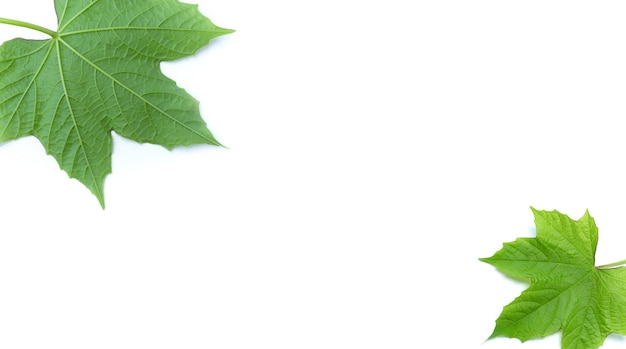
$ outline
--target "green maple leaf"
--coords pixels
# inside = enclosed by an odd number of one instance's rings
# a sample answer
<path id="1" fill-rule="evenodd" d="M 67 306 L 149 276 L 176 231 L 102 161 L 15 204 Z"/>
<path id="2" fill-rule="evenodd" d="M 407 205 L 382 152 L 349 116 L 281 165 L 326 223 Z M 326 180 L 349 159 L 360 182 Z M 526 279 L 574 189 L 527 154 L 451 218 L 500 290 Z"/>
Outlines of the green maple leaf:
<path id="1" fill-rule="evenodd" d="M 217 27 L 199 12 L 196 5 L 183 4 L 175 0 L 54 0 L 59 27 L 57 32 L 29 23 L 0 18 L 0 23 L 22 26 L 49 34 L 51 38 L 47 40 L 15 39 L 0 45 L 0 143 L 30 135 L 37 137 L 47 151 L 72 178 L 76 178 L 92 191 L 104 207 L 104 179 L 111 171 L 112 140 L 111 131 L 138 142 L 158 144 L 168 148 L 198 144 L 219 145 L 200 116 L 198 102 L 160 72 L 159 63 L 193 55 L 213 38 L 233 31 Z"/>
<path id="2" fill-rule="evenodd" d="M 556 211 L 538 211 L 533 209 L 537 233 L 536 238 L 521 238 L 506 244 L 493 257 L 480 259 L 494 266 L 504 273 L 512 277 L 530 280 L 530 286 L 517 298 L 505 307 L 496 322 L 496 326 L 490 338 L 501 336 L 517 338 L 523 341 L 533 338 L 540 338 L 562 330 L 562 349 L 596 349 L 603 343 L 608 334 L 613 333 L 626 334 L 626 268 L 620 266 L 626 261 L 595 267 L 595 255 L 598 238 L 598 230 L 594 220 L 587 211 L 580 220 L 576 221 Z"/>

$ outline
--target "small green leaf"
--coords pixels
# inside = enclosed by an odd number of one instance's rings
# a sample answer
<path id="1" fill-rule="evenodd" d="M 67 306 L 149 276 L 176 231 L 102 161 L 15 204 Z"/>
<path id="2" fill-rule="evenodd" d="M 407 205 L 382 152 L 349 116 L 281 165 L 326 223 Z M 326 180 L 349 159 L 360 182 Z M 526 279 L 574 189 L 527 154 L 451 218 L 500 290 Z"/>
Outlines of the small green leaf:
<path id="1" fill-rule="evenodd" d="M 530 286 L 517 298 L 505 307 L 496 322 L 496 326 L 490 338 L 501 336 L 517 338 L 523 341 L 533 338 L 541 338 L 562 330 L 562 349 L 597 349 L 611 332 L 626 335 L 626 268 L 613 264 L 602 267 L 595 267 L 595 255 L 598 238 L 598 230 L 594 220 L 587 211 L 582 218 L 576 221 L 556 211 L 538 211 L 533 209 L 537 234 L 536 238 L 520 238 L 513 242 L 507 243 L 491 257 L 479 259 L 494 266 L 502 272 L 512 277 L 530 279 Z"/>
<path id="2" fill-rule="evenodd" d="M 132 140 L 162 145 L 167 148 L 197 144 L 219 145 L 200 116 L 198 102 L 160 72 L 159 62 L 173 60 L 192 55 L 214 38 L 233 31 L 218 27 L 200 13 L 195 5 L 184 4 L 175 0 L 55 0 L 55 6 L 59 28 L 57 32 L 28 23 L 0 18 L 0 23 L 23 26 L 49 34 L 51 38 L 47 40 L 14 39 L 0 46 L 0 143 L 31 135 L 38 138 L 46 150 L 70 176 L 77 179 L 90 189 L 104 207 L 104 179 L 111 171 L 112 131 Z"/>

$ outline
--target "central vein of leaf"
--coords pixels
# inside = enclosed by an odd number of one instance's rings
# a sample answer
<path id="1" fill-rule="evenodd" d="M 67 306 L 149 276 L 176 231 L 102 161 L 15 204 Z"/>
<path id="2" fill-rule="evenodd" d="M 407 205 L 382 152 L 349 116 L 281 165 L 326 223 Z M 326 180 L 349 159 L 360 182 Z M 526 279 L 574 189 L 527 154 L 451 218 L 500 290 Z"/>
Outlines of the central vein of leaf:
<path id="1" fill-rule="evenodd" d="M 93 167 L 91 164 L 91 160 L 87 154 L 85 148 L 83 139 L 78 122 L 75 115 L 74 110 L 70 101 L 69 95 L 66 84 L 66 79 L 64 73 L 62 62 L 61 51 L 59 47 L 59 42 L 55 41 L 59 71 L 59 74 L 65 100 L 68 107 L 70 117 L 72 118 L 72 122 L 74 125 L 74 129 L 78 138 L 80 144 L 80 148 L 83 156 L 87 165 L 89 172 L 94 183 L 98 182 L 96 177 L 93 171 Z M 95 187 L 97 192 L 96 195 L 99 199 L 102 206 L 104 209 L 104 202 L 101 198 L 103 197 L 100 187 L 96 185 Z"/>
<path id="2" fill-rule="evenodd" d="M 184 128 L 190 132 L 200 137 L 205 139 L 212 144 L 218 145 L 220 144 L 209 138 L 188 125 L 180 121 L 167 112 L 156 105 L 117 79 L 78 51 L 61 37 L 58 38 L 59 42 L 65 46 L 77 56 L 89 65 L 112 81 L 126 90 L 148 106 L 169 119 L 173 122 Z"/>

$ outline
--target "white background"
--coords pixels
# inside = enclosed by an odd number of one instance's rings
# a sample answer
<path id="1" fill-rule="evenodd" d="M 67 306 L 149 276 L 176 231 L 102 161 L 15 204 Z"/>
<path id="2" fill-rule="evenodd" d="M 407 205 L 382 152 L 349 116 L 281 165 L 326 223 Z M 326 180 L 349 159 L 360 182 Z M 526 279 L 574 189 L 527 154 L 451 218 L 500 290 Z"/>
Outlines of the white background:
<path id="1" fill-rule="evenodd" d="M 218 24 L 238 32 L 218 39 L 194 58 L 164 65 L 162 69 L 201 102 L 203 116 L 218 139 L 230 149 L 203 146 L 169 152 L 157 146 L 137 144 L 115 136 L 113 171 L 105 185 L 107 209 L 103 211 L 89 191 L 66 175 L 33 137 L 0 145 L 0 348 L 200 349 L 301 348 L 559 348 L 559 335 L 524 343 L 506 338 L 486 341 L 502 308 L 526 287 L 510 280 L 476 258 L 490 256 L 505 242 L 534 234 L 531 207 L 564 212 L 577 220 L 588 208 L 600 227 L 597 264 L 626 259 L 626 136 L 622 120 L 626 114 L 626 5 L 621 1 L 509 1 L 495 0 L 379 1 L 323 0 L 304 2 L 280 0 L 200 0 L 200 10 Z M 0 15 L 56 28 L 52 0 L 22 0 L 0 4 Z M 2 25 L 0 39 L 41 37 L 38 33 Z M 626 340 L 612 335 L 602 348 L 624 348 Z"/>

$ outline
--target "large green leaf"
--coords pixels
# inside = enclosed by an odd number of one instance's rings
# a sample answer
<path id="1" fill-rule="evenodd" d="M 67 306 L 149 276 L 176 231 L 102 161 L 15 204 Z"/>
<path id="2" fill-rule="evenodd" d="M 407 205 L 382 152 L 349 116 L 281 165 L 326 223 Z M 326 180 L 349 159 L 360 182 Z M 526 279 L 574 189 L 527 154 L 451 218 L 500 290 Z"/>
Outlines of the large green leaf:
<path id="1" fill-rule="evenodd" d="M 111 172 L 112 130 L 124 137 L 140 142 L 158 144 L 168 148 L 197 144 L 219 145 L 208 129 L 199 112 L 198 102 L 161 73 L 159 65 L 161 61 L 169 61 L 192 55 L 214 38 L 232 32 L 216 26 L 198 11 L 197 6 L 181 3 L 176 0 L 55 0 L 59 28 L 56 33 L 49 31 L 51 39 L 42 41 L 15 39 L 0 45 L 0 142 L 31 135 L 37 137 L 50 155 L 56 158 L 61 168 L 89 188 L 104 207 L 104 178 Z"/>
<path id="2" fill-rule="evenodd" d="M 536 238 L 520 238 L 513 242 L 504 244 L 503 248 L 492 257 L 480 259 L 510 276 L 530 280 L 530 287 L 503 309 L 490 338 L 501 336 L 517 338 L 523 341 L 533 338 L 540 338 L 562 330 L 562 349 L 596 349 L 603 343 L 608 334 L 615 333 L 626 335 L 626 268 L 609 265 L 595 268 L 595 255 L 598 238 L 598 230 L 593 219 L 588 212 L 579 220 L 575 221 L 556 211 L 538 211 L 533 209 L 537 234 Z"/>

